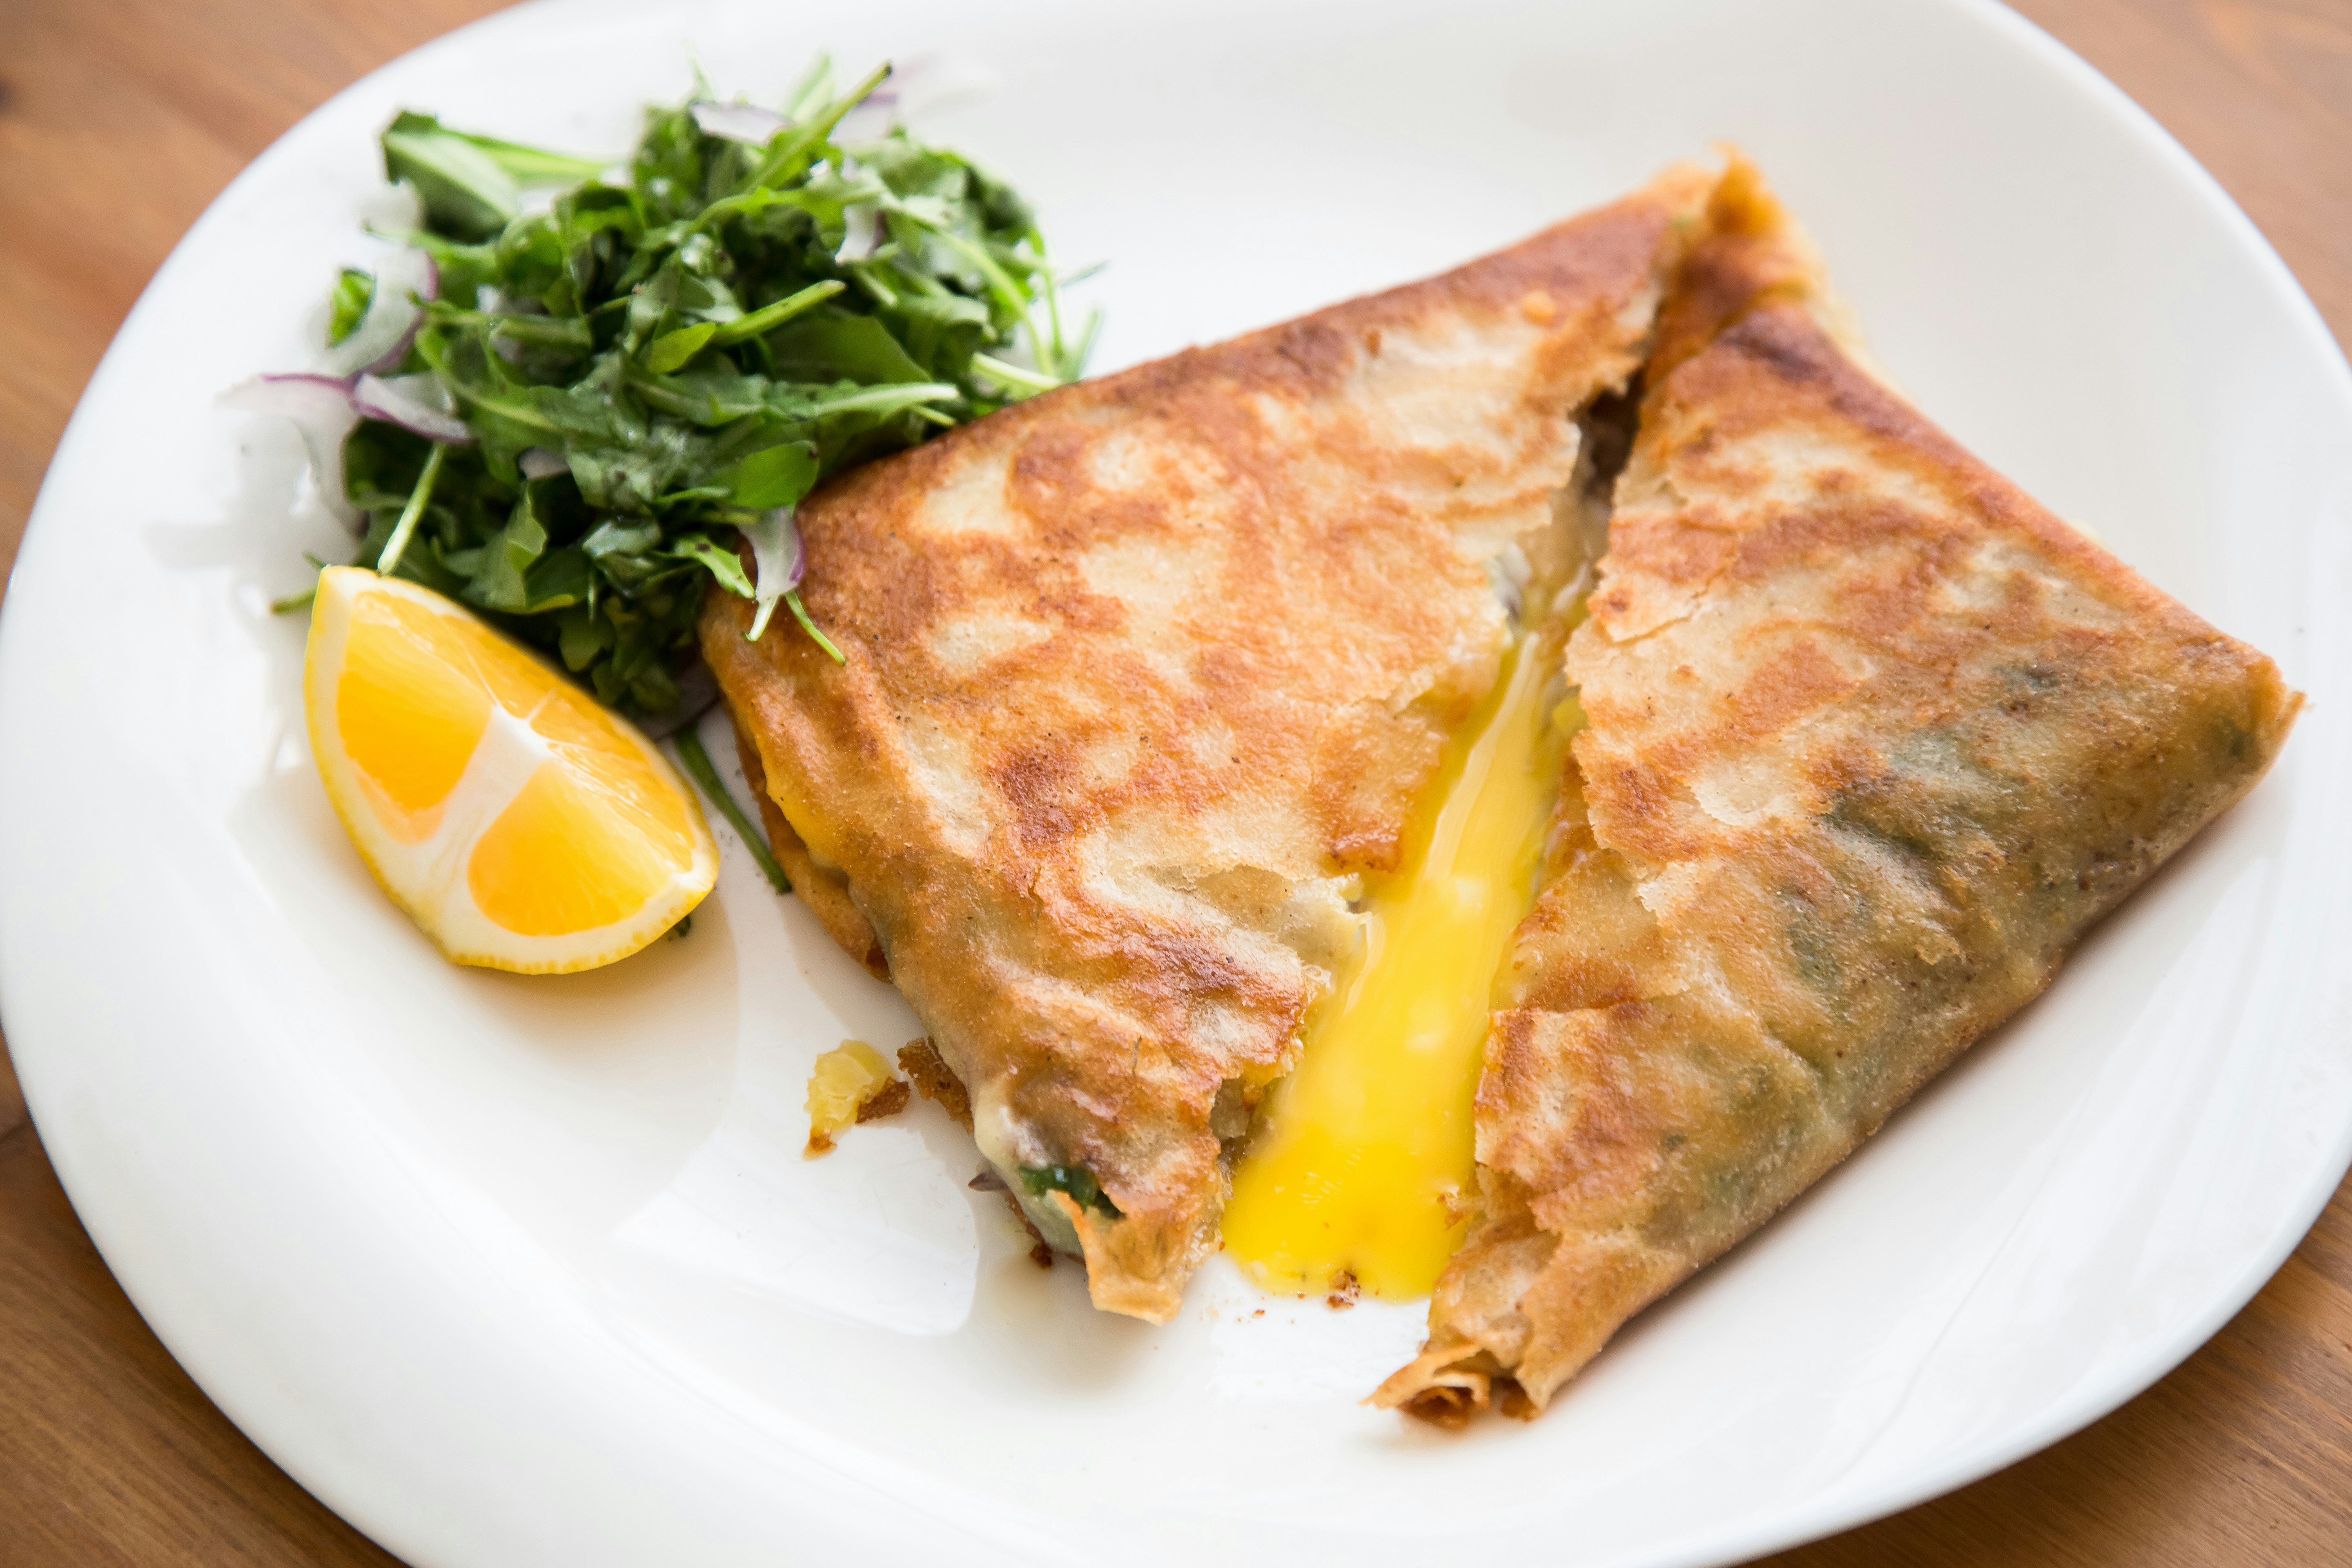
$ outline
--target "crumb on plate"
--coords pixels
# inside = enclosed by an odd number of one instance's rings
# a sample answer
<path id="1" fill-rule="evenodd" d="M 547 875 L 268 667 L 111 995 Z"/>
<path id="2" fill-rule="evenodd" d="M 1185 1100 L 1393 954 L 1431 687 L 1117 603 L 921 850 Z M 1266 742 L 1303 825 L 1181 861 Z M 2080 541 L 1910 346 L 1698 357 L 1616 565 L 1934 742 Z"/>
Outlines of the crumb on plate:
<path id="1" fill-rule="evenodd" d="M 845 1040 L 841 1046 L 818 1057 L 810 1079 L 805 1104 L 810 1117 L 810 1132 L 803 1158 L 814 1158 L 833 1151 L 835 1134 L 853 1125 L 891 1115 L 903 1109 L 908 1101 L 908 1085 L 893 1075 L 887 1061 L 870 1045 L 859 1040 Z"/>

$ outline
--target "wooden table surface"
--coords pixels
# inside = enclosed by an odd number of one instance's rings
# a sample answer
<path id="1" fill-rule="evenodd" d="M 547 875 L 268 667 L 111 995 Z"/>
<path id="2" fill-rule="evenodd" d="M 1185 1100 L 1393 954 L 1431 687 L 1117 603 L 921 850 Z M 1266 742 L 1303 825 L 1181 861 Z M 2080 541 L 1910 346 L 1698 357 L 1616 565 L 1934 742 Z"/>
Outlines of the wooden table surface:
<path id="1" fill-rule="evenodd" d="M 472 0 L 0 0 L 0 574 L 11 563 L 41 475 L 75 401 L 121 318 L 173 243 L 232 175 L 306 111 L 373 67 L 492 7 Z M 1898 1516 L 1772 1559 L 1776 1568 L 1885 1564 L 2352 1564 L 2352 1184 L 2347 1184 L 2285 1268 L 2223 1332 L 2152 1390 L 2084 1432 L 1979 1483 Z M 83 1233 L 52 1173 L 3 1052 L 0 1056 L 0 1568 L 38 1564 L 389 1564 L 392 1561 L 277 1469 L 213 1407 L 138 1318 Z M 2027 0 L 2021 8 L 2133 93 L 2211 169 L 2281 250 L 2343 342 L 2352 342 L 2352 0 Z"/>

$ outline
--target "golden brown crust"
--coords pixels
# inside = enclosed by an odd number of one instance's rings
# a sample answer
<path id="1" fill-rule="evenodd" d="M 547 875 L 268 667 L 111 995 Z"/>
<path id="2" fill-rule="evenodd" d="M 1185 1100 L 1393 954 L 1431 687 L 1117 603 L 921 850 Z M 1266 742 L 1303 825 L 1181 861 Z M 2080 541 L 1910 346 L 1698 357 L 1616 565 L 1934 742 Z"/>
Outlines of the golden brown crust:
<path id="1" fill-rule="evenodd" d="M 946 1063 L 971 1091 L 978 1142 L 999 1168 L 1084 1165 L 1120 1215 L 1041 1199 L 1031 1213 L 1083 1246 L 1097 1305 L 1163 1320 L 1213 1238 L 1227 1179 L 1213 1111 L 1228 1084 L 1251 1096 L 1286 1064 L 1301 1018 L 1353 933 L 1349 874 L 1394 862 L 1402 825 L 1444 739 L 1492 681 L 1505 624 L 1485 563 L 1547 536 L 1577 453 L 1572 417 L 1639 365 L 1657 300 L 1707 178 L 1680 170 L 1651 189 L 1449 275 L 1029 401 L 829 485 L 803 508 L 810 611 L 849 655 L 842 668 L 788 627 L 749 644 L 742 602 L 715 597 L 702 646 L 757 759 L 806 866 L 834 870 Z M 812 903 L 854 954 L 861 932 Z"/>
<path id="2" fill-rule="evenodd" d="M 917 1039 L 901 1047 L 897 1056 L 899 1066 L 924 1098 L 940 1105 L 949 1117 L 968 1132 L 973 1130 L 973 1121 L 970 1097 L 963 1085 L 948 1068 L 928 1039 Z"/>
<path id="3" fill-rule="evenodd" d="M 895 1116 L 905 1110 L 910 1100 L 910 1086 L 907 1080 L 893 1079 L 857 1106 L 855 1121 L 860 1125 Z"/>
<path id="4" fill-rule="evenodd" d="M 839 875 L 819 868 L 808 850 L 769 794 L 758 749 L 750 742 L 739 721 L 734 726 L 739 758 L 747 784 L 756 800 L 771 847 L 795 892 L 835 942 L 878 979 L 889 979 L 887 963 L 869 924 L 850 898 Z"/>
<path id="5" fill-rule="evenodd" d="M 2263 774 L 2300 704 L 2268 658 L 2209 626 L 1973 458 L 1849 359 L 1825 326 L 1815 263 L 1749 172 L 1736 167 L 1727 230 L 1700 239 L 1661 319 L 1665 371 L 1651 381 L 1589 620 L 1571 638 L 1567 663 L 1591 725 L 1576 741 L 1551 879 L 1514 943 L 1475 1115 L 1485 1212 L 1433 1300 L 1430 1346 L 1376 1396 L 1399 1405 L 1441 1387 L 1476 1403 L 1507 1373 L 1540 1405 L 1634 1312 L 1741 1238 L 1845 1155 L 1953 1057 L 2042 989 L 2082 931 Z"/>

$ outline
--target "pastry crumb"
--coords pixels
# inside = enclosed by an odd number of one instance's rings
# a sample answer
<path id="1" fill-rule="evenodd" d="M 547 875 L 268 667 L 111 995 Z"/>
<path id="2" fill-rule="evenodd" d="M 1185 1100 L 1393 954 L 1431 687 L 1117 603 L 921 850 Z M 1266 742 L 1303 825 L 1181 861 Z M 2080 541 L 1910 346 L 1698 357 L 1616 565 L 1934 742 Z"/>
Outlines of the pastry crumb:
<path id="1" fill-rule="evenodd" d="M 898 1065 L 923 1097 L 940 1105 L 968 1133 L 974 1128 L 969 1091 L 927 1038 L 919 1038 L 901 1047 L 898 1054 Z"/>
<path id="2" fill-rule="evenodd" d="M 845 1040 L 839 1047 L 818 1057 L 810 1078 L 805 1104 L 810 1119 L 810 1132 L 803 1155 L 810 1160 L 830 1152 L 836 1145 L 835 1136 L 852 1125 L 896 1113 L 908 1102 L 908 1086 L 893 1076 L 887 1063 L 870 1045 L 859 1040 Z"/>
<path id="3" fill-rule="evenodd" d="M 858 1104 L 855 1119 L 856 1125 L 882 1120 L 902 1111 L 909 1103 L 911 1096 L 909 1084 L 904 1079 L 894 1079 L 871 1096 Z"/>
<path id="4" fill-rule="evenodd" d="M 1334 1310 L 1343 1310 L 1353 1307 L 1360 1294 L 1359 1280 L 1349 1271 L 1342 1270 L 1334 1278 L 1329 1294 L 1326 1298 L 1327 1306 Z"/>

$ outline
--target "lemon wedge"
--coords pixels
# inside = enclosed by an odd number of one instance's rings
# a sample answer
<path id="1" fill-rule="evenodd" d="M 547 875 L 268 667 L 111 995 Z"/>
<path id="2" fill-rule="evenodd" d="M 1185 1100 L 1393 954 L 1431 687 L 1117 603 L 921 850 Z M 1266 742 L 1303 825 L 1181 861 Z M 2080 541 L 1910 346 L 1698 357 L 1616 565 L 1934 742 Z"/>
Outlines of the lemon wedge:
<path id="1" fill-rule="evenodd" d="M 527 973 L 571 973 L 615 962 L 649 943 L 688 913 L 714 886 L 718 861 L 713 839 L 688 788 L 647 738 L 572 686 L 557 671 L 441 595 L 360 568 L 328 567 L 320 579 L 305 658 L 305 699 L 311 745 L 328 796 L 361 856 L 388 894 L 451 961 Z"/>

